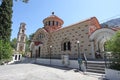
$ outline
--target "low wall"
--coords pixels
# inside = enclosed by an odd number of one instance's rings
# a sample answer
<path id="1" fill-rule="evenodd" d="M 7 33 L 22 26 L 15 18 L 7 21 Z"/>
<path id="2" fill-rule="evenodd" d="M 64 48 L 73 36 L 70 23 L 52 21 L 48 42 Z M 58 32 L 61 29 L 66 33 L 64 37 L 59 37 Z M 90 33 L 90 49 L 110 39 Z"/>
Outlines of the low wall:
<path id="1" fill-rule="evenodd" d="M 69 67 L 72 68 L 79 68 L 79 65 L 77 60 L 69 60 L 70 62 Z"/>
<path id="2" fill-rule="evenodd" d="M 62 60 L 58 59 L 52 59 L 51 62 L 52 65 L 61 66 L 65 66 L 62 64 Z"/>
<path id="3" fill-rule="evenodd" d="M 68 65 L 64 64 L 62 60 L 60 59 L 51 59 L 51 65 L 62 66 L 66 66 L 70 68 L 74 68 L 79 69 L 79 65 L 77 60 L 69 60 Z M 41 64 L 45 64 L 50 65 L 50 59 L 45 59 L 37 58 L 36 61 L 36 63 Z M 81 69 L 85 69 L 82 67 L 84 67 L 82 64 Z"/>
<path id="4" fill-rule="evenodd" d="M 41 64 L 50 64 L 50 59 L 36 59 L 36 63 Z"/>
<path id="5" fill-rule="evenodd" d="M 111 69 L 105 68 L 105 74 L 107 79 L 112 80 L 120 80 L 120 71 L 115 70 Z"/>

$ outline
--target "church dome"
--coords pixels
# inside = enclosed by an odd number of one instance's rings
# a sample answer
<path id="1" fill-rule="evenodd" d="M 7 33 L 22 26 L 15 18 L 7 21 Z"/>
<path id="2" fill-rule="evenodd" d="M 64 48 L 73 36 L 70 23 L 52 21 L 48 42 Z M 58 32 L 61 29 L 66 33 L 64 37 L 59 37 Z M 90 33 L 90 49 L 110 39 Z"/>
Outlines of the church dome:
<path id="1" fill-rule="evenodd" d="M 63 20 L 58 17 L 59 16 L 54 15 L 54 12 L 51 13 L 53 14 L 43 20 L 44 25 L 47 21 L 56 21 L 57 23 L 57 21 L 62 25 L 64 23 Z"/>
<path id="2" fill-rule="evenodd" d="M 44 27 L 48 32 L 52 32 L 62 27 L 63 23 L 64 23 L 63 20 L 58 17 L 59 16 L 54 15 L 54 12 L 51 13 L 53 14 L 43 20 Z"/>

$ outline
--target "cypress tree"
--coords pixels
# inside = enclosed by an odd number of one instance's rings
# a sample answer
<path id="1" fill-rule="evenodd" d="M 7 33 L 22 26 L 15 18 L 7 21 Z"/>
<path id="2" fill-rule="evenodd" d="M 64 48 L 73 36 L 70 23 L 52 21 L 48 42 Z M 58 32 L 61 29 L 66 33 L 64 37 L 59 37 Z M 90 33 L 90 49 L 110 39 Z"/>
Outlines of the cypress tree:
<path id="1" fill-rule="evenodd" d="M 11 31 L 12 19 L 11 21 L 12 17 L 12 11 L 13 13 L 12 8 L 13 4 L 13 0 L 2 0 L 2 2 L 0 8 L 0 39 L 5 41 L 6 43 L 6 41 L 9 42 L 10 41 Z"/>
<path id="2" fill-rule="evenodd" d="M 1 0 L 0 11 L 0 40 L 9 41 L 10 41 L 11 32 L 12 18 L 12 12 L 13 14 L 12 8 L 13 4 L 13 0 Z M 22 2 L 26 3 L 30 0 L 21 0 Z M 18 0 L 14 0 L 16 1 Z"/>

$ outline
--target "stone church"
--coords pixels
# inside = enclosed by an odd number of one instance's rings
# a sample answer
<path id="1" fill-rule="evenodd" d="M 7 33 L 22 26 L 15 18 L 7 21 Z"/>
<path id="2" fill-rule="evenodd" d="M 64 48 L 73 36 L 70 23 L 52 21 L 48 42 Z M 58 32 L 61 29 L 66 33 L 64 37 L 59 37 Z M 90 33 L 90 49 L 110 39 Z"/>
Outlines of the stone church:
<path id="1" fill-rule="evenodd" d="M 92 17 L 90 18 L 65 27 L 61 26 L 64 24 L 64 21 L 53 13 L 49 16 L 43 20 L 44 27 L 43 28 L 39 28 L 35 33 L 31 43 L 30 46 L 31 53 L 31 57 L 40 58 L 50 58 L 48 57 L 55 58 L 61 58 L 62 55 L 69 55 L 69 58 L 72 59 L 77 59 L 80 55 L 82 58 L 83 54 L 89 59 L 95 59 L 95 52 L 97 51 L 101 52 L 101 56 L 103 57 L 102 51 L 103 53 L 104 49 L 104 46 L 106 41 L 113 35 L 114 35 L 115 32 L 116 31 L 108 28 L 101 28 L 101 27 L 96 17 Z"/>

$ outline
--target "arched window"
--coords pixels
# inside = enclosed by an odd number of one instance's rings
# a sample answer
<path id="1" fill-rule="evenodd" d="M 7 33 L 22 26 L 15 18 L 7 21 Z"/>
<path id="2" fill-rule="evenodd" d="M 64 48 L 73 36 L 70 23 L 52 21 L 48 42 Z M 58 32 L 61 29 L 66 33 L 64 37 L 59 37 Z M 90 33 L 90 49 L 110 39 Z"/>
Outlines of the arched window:
<path id="1" fill-rule="evenodd" d="M 24 30 L 22 30 L 22 33 L 24 33 Z"/>
<path id="2" fill-rule="evenodd" d="M 65 39 L 62 43 L 61 47 L 62 51 L 71 50 L 71 44 L 69 40 Z"/>
<path id="3" fill-rule="evenodd" d="M 24 37 L 22 36 L 20 41 L 24 42 L 22 41 L 24 41 Z"/>
<path id="4" fill-rule="evenodd" d="M 41 33 L 38 35 L 38 39 L 41 39 L 45 37 L 46 36 L 42 33 Z"/>
<path id="5" fill-rule="evenodd" d="M 51 23 L 49 20 L 48 24 L 50 27 L 50 23 Z"/>
<path id="6" fill-rule="evenodd" d="M 54 21 L 52 22 L 53 24 L 54 27 Z"/>
<path id="7" fill-rule="evenodd" d="M 22 51 L 23 51 L 23 46 L 20 46 L 19 50 Z"/>
<path id="8" fill-rule="evenodd" d="M 58 26 L 58 20 L 56 23 L 56 26 Z"/>
<path id="9" fill-rule="evenodd" d="M 66 43 L 64 43 L 63 49 L 65 52 L 66 49 L 66 45 L 67 47 Z"/>
<path id="10" fill-rule="evenodd" d="M 45 22 L 45 26 L 49 25 L 48 24 L 48 22 Z"/>
<path id="11" fill-rule="evenodd" d="M 68 44 L 68 50 L 71 50 L 71 45 L 70 41 L 66 44 Z"/>

